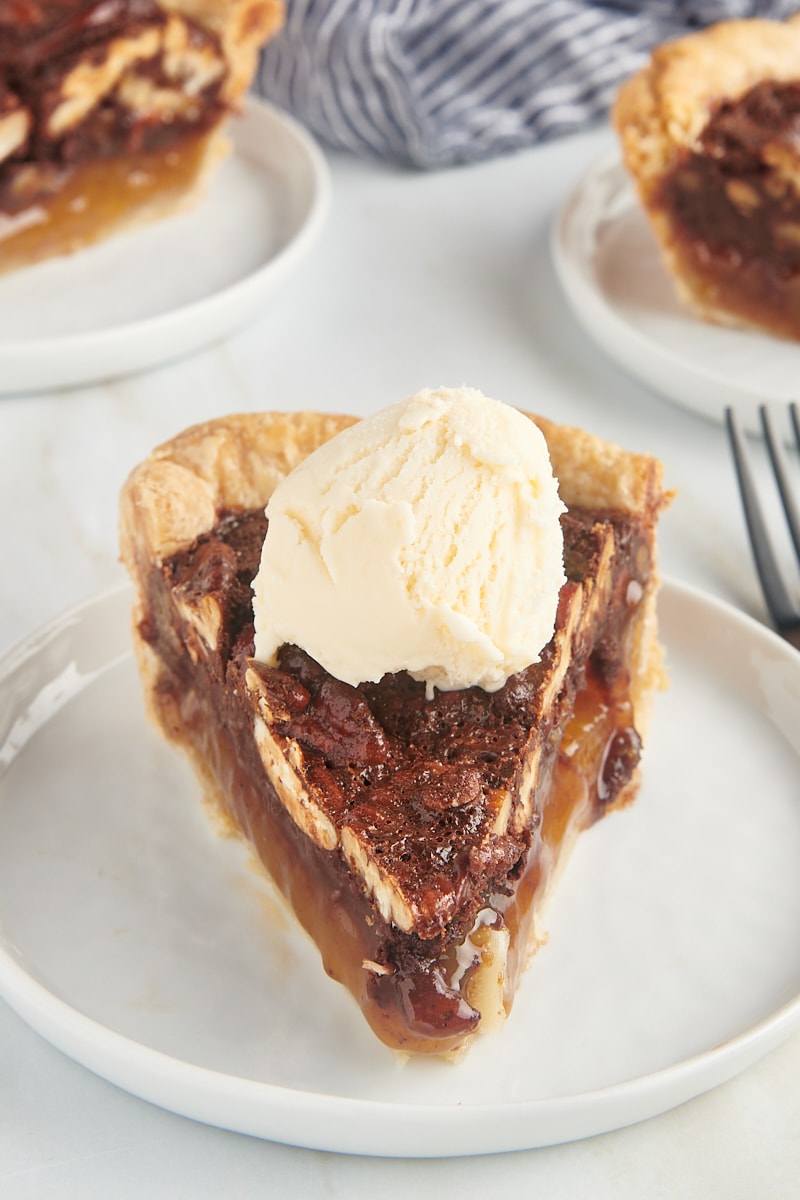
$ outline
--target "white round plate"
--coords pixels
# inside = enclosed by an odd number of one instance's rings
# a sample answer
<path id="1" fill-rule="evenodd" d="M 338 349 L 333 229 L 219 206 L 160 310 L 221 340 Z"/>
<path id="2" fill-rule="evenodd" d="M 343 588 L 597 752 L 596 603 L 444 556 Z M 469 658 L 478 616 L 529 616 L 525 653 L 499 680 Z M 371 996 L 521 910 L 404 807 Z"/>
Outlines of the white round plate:
<path id="1" fill-rule="evenodd" d="M 733 406 L 751 428 L 756 429 L 754 414 L 757 403 L 797 399 L 800 344 L 752 332 L 724 328 L 699 320 L 677 300 L 653 234 L 616 150 L 596 163 L 574 189 L 554 225 L 552 244 L 555 266 L 568 300 L 586 331 L 612 359 L 655 391 L 682 406 L 711 419 L 722 421 L 726 405 Z"/>
<path id="2" fill-rule="evenodd" d="M 635 805 L 599 823 L 581 839 L 549 913 L 550 942 L 532 962 L 504 1031 L 478 1041 L 459 1064 L 413 1061 L 401 1066 L 370 1032 L 348 994 L 325 976 L 313 945 L 293 927 L 238 840 L 219 838 L 198 799 L 198 787 L 183 761 L 147 724 L 129 646 L 129 590 L 100 597 L 38 633 L 0 664 L 0 993 L 27 1022 L 68 1055 L 138 1096 L 195 1119 L 274 1140 L 326 1150 L 393 1156 L 445 1156 L 520 1149 L 581 1138 L 648 1118 L 728 1079 L 800 1027 L 800 855 L 800 656 L 762 626 L 699 593 L 668 583 L 659 606 L 673 685 L 658 700 L 645 763 L 644 784 Z"/>
<path id="3" fill-rule="evenodd" d="M 188 212 L 126 232 L 80 252 L 0 277 L 0 394 L 80 385 L 145 369 L 218 340 L 255 315 L 295 269 L 319 234 L 327 211 L 330 187 L 327 163 L 311 137 L 294 121 L 263 101 L 248 96 L 243 113 L 228 125 L 233 150 L 214 174 L 201 201 Z"/>

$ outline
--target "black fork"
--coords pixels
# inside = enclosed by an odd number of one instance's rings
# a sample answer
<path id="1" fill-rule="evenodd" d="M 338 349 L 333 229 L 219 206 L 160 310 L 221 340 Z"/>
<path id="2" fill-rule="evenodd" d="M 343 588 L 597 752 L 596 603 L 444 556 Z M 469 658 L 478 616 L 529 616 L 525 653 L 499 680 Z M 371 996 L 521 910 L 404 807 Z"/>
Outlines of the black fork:
<path id="1" fill-rule="evenodd" d="M 800 609 L 780 567 L 756 485 L 747 444 L 733 410 L 726 408 L 726 422 L 753 555 L 767 607 L 778 633 L 800 650 Z M 800 561 L 800 510 L 790 481 L 789 466 L 780 435 L 776 432 L 767 407 L 761 405 L 759 412 L 766 445 L 795 552 Z M 800 454 L 800 410 L 796 401 L 789 404 L 790 423 L 797 448 Z"/>

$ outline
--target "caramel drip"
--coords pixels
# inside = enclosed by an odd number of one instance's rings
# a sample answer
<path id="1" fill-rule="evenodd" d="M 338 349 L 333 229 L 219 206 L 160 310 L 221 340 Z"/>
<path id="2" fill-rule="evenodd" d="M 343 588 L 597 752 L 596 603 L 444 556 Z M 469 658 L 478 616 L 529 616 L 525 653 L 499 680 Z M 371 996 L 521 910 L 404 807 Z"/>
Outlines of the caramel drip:
<path id="1" fill-rule="evenodd" d="M 85 163 L 74 168 L 59 190 L 17 217 L 5 217 L 0 212 L 0 273 L 38 262 L 55 255 L 72 253 L 104 238 L 109 232 L 153 219 L 194 199 L 193 190 L 205 167 L 209 153 L 209 136 L 202 135 L 189 138 L 178 147 L 151 154 L 133 155 L 125 159 Z"/>

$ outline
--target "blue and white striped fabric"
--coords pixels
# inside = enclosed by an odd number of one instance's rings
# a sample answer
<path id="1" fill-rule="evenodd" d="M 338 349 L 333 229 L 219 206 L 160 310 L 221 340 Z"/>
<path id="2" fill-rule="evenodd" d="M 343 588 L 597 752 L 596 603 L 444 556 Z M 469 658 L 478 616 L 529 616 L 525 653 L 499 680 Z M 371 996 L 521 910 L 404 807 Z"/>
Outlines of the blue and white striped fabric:
<path id="1" fill-rule="evenodd" d="M 800 0 L 611 0 L 600 3 L 588 0 L 287 0 L 286 27 L 264 52 L 259 79 L 261 93 L 296 116 L 327 144 L 428 169 L 473 161 L 526 147 L 546 138 L 578 129 L 606 113 L 619 84 L 643 64 L 651 47 L 683 32 L 727 18 L 753 16 L 785 17 L 797 8 Z"/>

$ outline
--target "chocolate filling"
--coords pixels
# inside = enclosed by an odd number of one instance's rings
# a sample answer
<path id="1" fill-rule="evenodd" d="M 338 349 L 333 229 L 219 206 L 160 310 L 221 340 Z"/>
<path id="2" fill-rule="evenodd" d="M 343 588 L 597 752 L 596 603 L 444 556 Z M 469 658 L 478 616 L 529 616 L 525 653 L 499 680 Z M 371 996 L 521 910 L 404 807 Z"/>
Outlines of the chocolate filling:
<path id="1" fill-rule="evenodd" d="M 796 286 L 800 272 L 800 200 L 796 186 L 800 140 L 800 81 L 782 84 L 764 80 L 738 99 L 718 102 L 700 137 L 698 150 L 685 153 L 674 169 L 666 176 L 654 201 L 672 217 L 674 247 L 713 305 L 716 295 L 722 304 L 753 324 L 769 324 L 789 336 L 800 332 L 800 298 Z"/>
<path id="2" fill-rule="evenodd" d="M 112 37 L 138 30 L 144 22 L 163 21 L 163 16 L 154 0 L 0 0 L 0 68 L 12 69 L 15 74 L 24 77 L 50 60 L 57 60 L 63 55 L 85 50 Z"/>
<path id="3" fill-rule="evenodd" d="M 495 694 L 473 688 L 426 697 L 424 686 L 401 673 L 353 688 L 333 678 L 297 646 L 283 646 L 275 668 L 253 663 L 252 585 L 267 524 L 261 512 L 222 513 L 215 529 L 153 571 L 142 634 L 163 663 L 158 695 L 162 720 L 179 741 L 188 734 L 209 766 L 213 782 L 322 951 L 327 970 L 355 993 L 376 1033 L 392 1045 L 441 1052 L 457 1044 L 481 1019 L 466 997 L 472 964 L 463 962 L 463 947 L 480 941 L 479 927 L 511 929 L 520 955 L 535 901 L 545 887 L 568 824 L 589 825 L 613 805 L 633 776 L 641 750 L 629 699 L 628 639 L 651 569 L 646 531 L 623 514 L 575 510 L 564 515 L 567 582 L 562 590 L 555 636 L 564 635 L 575 590 L 586 579 L 599 595 L 591 625 L 573 634 L 568 669 L 550 696 L 555 641 L 545 649 L 540 662 L 514 676 Z M 403 931 L 385 917 L 337 848 L 324 851 L 291 820 L 269 781 L 253 735 L 256 710 L 245 677 L 255 669 L 274 717 L 271 733 L 283 747 L 295 742 L 302 748 L 305 777 L 339 834 L 348 829 L 369 847 L 370 859 L 397 884 L 413 915 L 413 928 Z M 210 646 L 184 615 L 211 596 L 223 615 Z M 540 757 L 532 793 L 527 797 L 521 775 L 534 750 Z M 511 819 L 497 823 L 508 796 L 513 801 Z M 515 975 L 523 964 L 515 957 L 508 968 Z"/>

